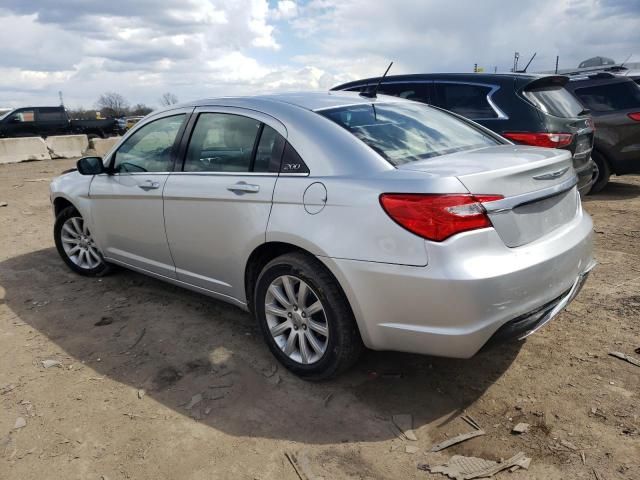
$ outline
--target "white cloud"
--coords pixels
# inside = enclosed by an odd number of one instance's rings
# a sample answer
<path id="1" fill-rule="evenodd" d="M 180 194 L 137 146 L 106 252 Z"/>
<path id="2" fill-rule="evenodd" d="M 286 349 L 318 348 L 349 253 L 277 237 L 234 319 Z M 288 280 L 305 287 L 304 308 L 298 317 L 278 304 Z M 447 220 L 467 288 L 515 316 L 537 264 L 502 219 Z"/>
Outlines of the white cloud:
<path id="1" fill-rule="evenodd" d="M 41 0 L 2 0 L 0 8 L 0 106 L 56 102 L 58 89 L 63 91 L 69 105 L 90 107 L 104 90 L 120 91 L 131 103 L 145 102 L 154 105 L 162 92 L 173 91 L 181 100 L 222 95 L 248 94 L 272 90 L 323 89 L 358 77 L 380 75 L 392 59 L 395 63 L 391 73 L 442 71 L 470 71 L 475 62 L 491 70 L 494 65 L 504 71 L 510 67 L 514 50 L 524 59 L 538 51 L 532 70 L 551 69 L 558 54 L 561 67 L 576 66 L 581 60 L 599 54 L 622 60 L 632 53 L 640 62 L 640 3 L 636 0 L 547 0 L 514 2 L 506 0 L 460 0 L 453 3 L 433 0 L 402 0 L 375 3 L 370 0 L 311 0 L 307 2 L 254 0 L 57 0 L 43 7 Z"/>
<path id="2" fill-rule="evenodd" d="M 282 20 L 280 19 L 288 20 L 293 18 L 298 15 L 298 7 L 295 1 L 291 0 L 279 0 L 277 4 L 276 9 L 272 11 L 272 17 L 277 20 Z"/>

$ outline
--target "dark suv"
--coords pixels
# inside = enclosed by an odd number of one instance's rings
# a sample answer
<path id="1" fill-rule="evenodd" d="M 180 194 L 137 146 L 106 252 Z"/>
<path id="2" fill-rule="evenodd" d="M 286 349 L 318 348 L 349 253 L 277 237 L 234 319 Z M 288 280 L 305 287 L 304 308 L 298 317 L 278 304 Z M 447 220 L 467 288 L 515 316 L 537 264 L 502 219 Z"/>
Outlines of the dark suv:
<path id="1" fill-rule="evenodd" d="M 640 86 L 634 82 L 633 77 L 616 76 L 610 73 L 602 72 L 572 76 L 566 87 L 591 112 L 596 128 L 595 142 L 592 157 L 598 169 L 592 192 L 598 192 L 606 185 L 611 174 L 621 175 L 640 172 Z"/>
<path id="2" fill-rule="evenodd" d="M 594 134 L 593 122 L 588 112 L 564 87 L 569 80 L 566 76 L 521 74 L 475 74 L 422 74 L 391 76 L 385 77 L 377 92 L 397 96 L 437 106 L 464 116 L 517 143 L 570 150 L 573 156 L 573 162 L 579 178 L 578 188 L 583 195 L 590 190 L 593 179 L 594 164 L 591 158 Z M 337 86 L 331 90 L 363 91 L 374 87 L 380 78 L 372 78 L 352 82 Z"/>

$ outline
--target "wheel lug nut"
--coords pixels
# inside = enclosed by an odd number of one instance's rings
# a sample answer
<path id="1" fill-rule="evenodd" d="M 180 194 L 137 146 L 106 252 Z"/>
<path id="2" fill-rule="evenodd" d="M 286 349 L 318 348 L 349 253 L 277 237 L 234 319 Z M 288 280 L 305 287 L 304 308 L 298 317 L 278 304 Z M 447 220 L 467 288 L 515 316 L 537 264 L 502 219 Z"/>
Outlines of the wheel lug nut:
<path id="1" fill-rule="evenodd" d="M 294 326 L 294 330 L 298 331 L 296 330 L 298 330 L 298 326 Z"/>
<path id="2" fill-rule="evenodd" d="M 292 314 L 290 312 L 286 315 L 290 318 L 292 317 Z"/>
<path id="3" fill-rule="evenodd" d="M 295 306 L 293 307 L 294 311 L 297 311 L 298 310 L 297 306 Z"/>
<path id="4" fill-rule="evenodd" d="M 306 330 L 307 330 L 307 326 L 305 325 L 303 325 L 303 329 Z"/>
<path id="5" fill-rule="evenodd" d="M 301 315 L 303 318 L 306 318 L 306 313 L 303 312 Z"/>

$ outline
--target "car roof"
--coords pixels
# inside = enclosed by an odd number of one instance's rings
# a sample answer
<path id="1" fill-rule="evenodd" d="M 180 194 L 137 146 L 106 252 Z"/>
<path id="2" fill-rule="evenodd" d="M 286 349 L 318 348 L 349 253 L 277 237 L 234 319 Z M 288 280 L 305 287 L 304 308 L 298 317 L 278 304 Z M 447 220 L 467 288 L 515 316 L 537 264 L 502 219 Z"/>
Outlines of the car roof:
<path id="1" fill-rule="evenodd" d="M 396 103 L 408 101 L 397 97 L 381 95 L 375 98 L 364 97 L 354 92 L 332 91 L 302 91 L 298 92 L 289 92 L 246 96 L 208 98 L 171 106 L 163 111 L 183 107 L 223 106 L 245 108 L 255 108 L 259 105 L 265 110 L 277 109 L 288 106 L 301 108 L 312 111 L 316 111 L 340 106 L 379 103 Z"/>
<path id="2" fill-rule="evenodd" d="M 600 73 L 598 74 L 592 74 L 588 76 L 571 76 L 569 82 L 564 86 L 570 89 L 581 88 L 587 86 L 605 85 L 629 82 L 635 83 L 632 77 L 618 75 L 614 75 L 609 73 Z"/>
<path id="3" fill-rule="evenodd" d="M 471 82 L 500 84 L 513 81 L 514 79 L 533 80 L 549 76 L 557 76 L 550 74 L 524 73 L 424 73 L 422 74 L 390 75 L 384 78 L 383 83 L 392 82 L 412 82 L 424 80 L 433 80 L 437 79 L 466 81 Z M 331 89 L 342 89 L 365 84 L 377 83 L 381 77 L 370 77 L 372 78 L 361 79 L 335 86 Z"/>

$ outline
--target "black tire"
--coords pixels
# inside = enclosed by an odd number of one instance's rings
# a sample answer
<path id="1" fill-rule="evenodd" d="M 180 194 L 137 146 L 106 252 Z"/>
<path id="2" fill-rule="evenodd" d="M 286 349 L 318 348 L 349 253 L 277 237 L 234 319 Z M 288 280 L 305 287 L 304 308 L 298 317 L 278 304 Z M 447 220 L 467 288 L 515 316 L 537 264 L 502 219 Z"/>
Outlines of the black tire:
<path id="1" fill-rule="evenodd" d="M 56 218 L 54 226 L 54 239 L 57 251 L 68 267 L 73 271 L 81 275 L 97 277 L 105 275 L 111 271 L 111 267 L 104 259 L 100 253 L 101 262 L 93 268 L 84 268 L 73 261 L 66 252 L 62 240 L 63 227 L 66 221 L 72 218 L 77 217 L 82 218 L 81 214 L 72 206 L 68 206 L 61 211 Z"/>
<path id="2" fill-rule="evenodd" d="M 352 311 L 346 298 L 337 281 L 321 262 L 309 255 L 302 253 L 290 253 L 278 257 L 268 263 L 259 275 L 254 289 L 253 310 L 267 344 L 274 355 L 286 368 L 304 379 L 317 381 L 328 379 L 345 371 L 356 362 L 363 350 L 363 344 Z M 320 358 L 308 365 L 289 358 L 278 345 L 270 332 L 265 312 L 265 302 L 268 289 L 272 282 L 283 275 L 293 276 L 304 281 L 322 303 L 329 332 L 326 349 Z"/>
<path id="3" fill-rule="evenodd" d="M 597 175 L 593 184 L 588 194 L 593 194 L 598 193 L 604 189 L 608 182 L 611 174 L 611 169 L 608 162 L 604 156 L 597 151 L 595 149 L 592 153 L 592 158 L 598 169 Z"/>

